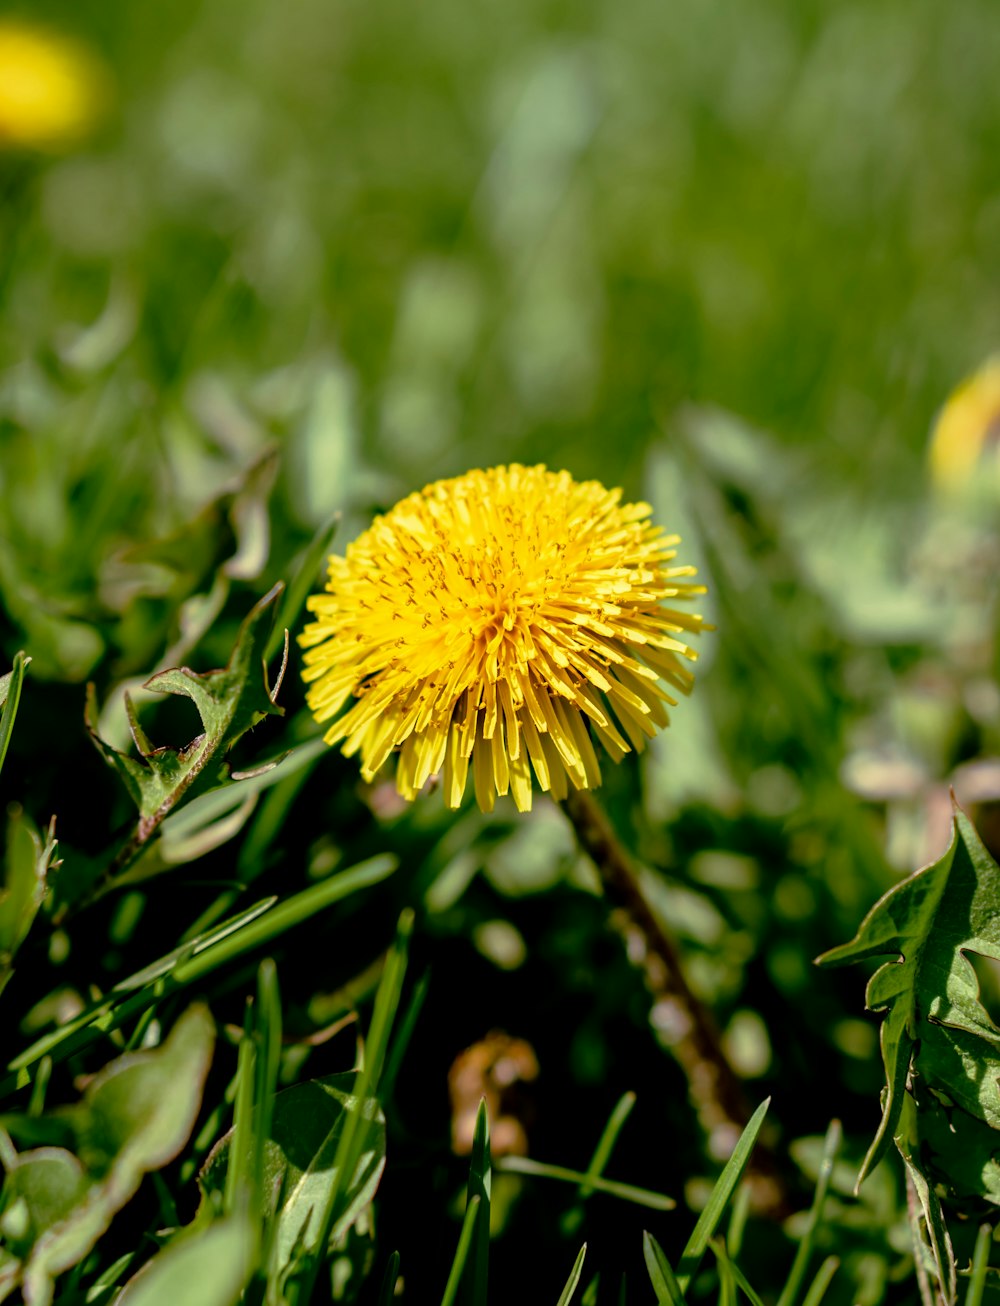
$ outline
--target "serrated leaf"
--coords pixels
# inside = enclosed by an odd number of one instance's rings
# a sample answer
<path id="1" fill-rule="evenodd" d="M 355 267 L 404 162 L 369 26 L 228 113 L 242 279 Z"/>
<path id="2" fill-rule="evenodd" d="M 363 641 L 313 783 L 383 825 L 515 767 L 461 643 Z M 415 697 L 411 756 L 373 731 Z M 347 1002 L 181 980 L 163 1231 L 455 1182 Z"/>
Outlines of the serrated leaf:
<path id="1" fill-rule="evenodd" d="M 107 1229 L 115 1213 L 133 1197 L 145 1173 L 161 1167 L 176 1156 L 189 1135 L 198 1110 L 214 1042 L 214 1027 L 206 1008 L 195 1005 L 182 1016 L 161 1048 L 127 1053 L 111 1062 L 91 1080 L 79 1105 L 54 1114 L 53 1126 L 60 1133 L 70 1126 L 75 1142 L 74 1151 L 46 1145 L 5 1160 L 7 1175 L 3 1195 L 5 1212 L 22 1202 L 26 1213 L 20 1229 L 4 1229 L 10 1249 L 19 1260 L 23 1294 L 28 1306 L 46 1306 L 51 1300 L 55 1277 L 84 1258 Z"/>
<path id="2" fill-rule="evenodd" d="M 970 821 L 956 805 L 952 841 L 944 856 L 884 894 L 864 919 L 854 940 L 820 956 L 819 964 L 839 964 L 892 954 L 896 959 L 877 969 L 866 989 L 868 1010 L 886 1013 L 880 1033 L 887 1085 L 881 1125 L 859 1172 L 858 1185 L 880 1159 L 898 1130 L 908 1078 L 917 1072 L 931 1092 L 942 1095 L 948 1108 L 962 1110 L 996 1130 L 1000 1128 L 1000 1035 L 981 1002 L 976 974 L 966 954 L 970 952 L 1000 960 L 1000 869 L 981 843 Z M 992 1154 L 986 1154 L 980 1168 L 992 1163 Z"/>
<path id="3" fill-rule="evenodd" d="M 107 744 L 96 732 L 97 711 L 92 690 L 89 694 L 86 721 L 91 738 L 108 763 L 119 773 L 140 811 L 136 841 L 142 845 L 203 775 L 212 759 L 222 759 L 239 738 L 268 715 L 284 715 L 275 701 L 284 667 L 273 690 L 269 688 L 264 655 L 277 602 L 284 588 L 280 582 L 253 607 L 241 627 L 227 667 L 199 675 L 186 667 L 166 669 L 150 678 L 143 688 L 187 697 L 196 705 L 204 731 L 184 748 L 154 747 L 139 724 L 130 700 L 126 705 L 133 738 L 140 756 L 136 758 Z"/>

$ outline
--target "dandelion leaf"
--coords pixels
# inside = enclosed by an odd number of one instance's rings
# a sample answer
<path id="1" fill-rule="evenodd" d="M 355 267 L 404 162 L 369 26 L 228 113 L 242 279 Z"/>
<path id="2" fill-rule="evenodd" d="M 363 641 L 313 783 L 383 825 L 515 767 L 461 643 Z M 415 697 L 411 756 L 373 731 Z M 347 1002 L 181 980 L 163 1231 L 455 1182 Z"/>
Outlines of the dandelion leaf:
<path id="1" fill-rule="evenodd" d="M 995 1158 L 1000 1146 L 1000 1032 L 984 1007 L 971 953 L 1000 961 L 1000 869 L 979 839 L 968 817 L 955 805 L 952 842 L 943 857 L 885 893 L 865 918 L 854 940 L 819 957 L 820 964 L 839 964 L 892 955 L 870 979 L 865 997 L 868 1010 L 885 1013 L 880 1036 L 886 1076 L 882 1121 L 858 1176 L 859 1185 L 894 1140 L 911 1172 L 916 1169 L 955 1200 L 1000 1204 L 1000 1166 Z"/>
<path id="2" fill-rule="evenodd" d="M 954 1303 L 957 1292 L 957 1284 L 955 1256 L 940 1199 L 932 1180 L 921 1161 L 920 1118 L 915 1101 L 909 1094 L 903 1094 L 895 1143 L 902 1157 L 923 1218 L 922 1237 L 918 1234 L 913 1254 L 929 1259 L 928 1269 L 936 1278 L 945 1302 Z"/>
<path id="3" fill-rule="evenodd" d="M 47 1144 L 16 1153 L 8 1137 L 3 1139 L 3 1163 L 6 1174 L 0 1201 L 0 1301 L 6 1281 L 21 1288 L 27 1306 L 49 1306 L 55 1277 L 87 1256 L 117 1212 L 133 1197 L 146 1173 L 161 1167 L 177 1155 L 189 1136 L 198 1112 L 214 1044 L 214 1026 L 206 1008 L 195 1004 L 178 1021 L 160 1048 L 129 1052 L 111 1062 L 90 1081 L 80 1104 L 40 1119 L 26 1121 L 27 1132 L 35 1134 L 49 1123 L 53 1139 L 72 1141 L 72 1148 Z M 12 1133 L 18 1135 L 18 1118 L 9 1118 Z"/>
<path id="4" fill-rule="evenodd" d="M 268 715 L 284 715 L 276 700 L 284 669 L 283 665 L 274 688 L 270 689 L 264 657 L 276 606 L 284 587 L 279 583 L 253 607 L 242 625 L 227 667 L 199 675 L 185 667 L 167 669 L 154 675 L 144 684 L 146 689 L 188 697 L 196 705 L 204 731 L 183 748 L 155 747 L 142 729 L 130 699 L 126 700 L 130 726 L 139 757 L 124 753 L 105 742 L 95 731 L 96 705 L 92 692 L 88 700 L 87 723 L 92 739 L 108 763 L 119 773 L 140 811 L 138 838 L 144 842 L 201 778 L 216 782 L 220 778 L 209 763 L 222 760 L 239 738 Z"/>

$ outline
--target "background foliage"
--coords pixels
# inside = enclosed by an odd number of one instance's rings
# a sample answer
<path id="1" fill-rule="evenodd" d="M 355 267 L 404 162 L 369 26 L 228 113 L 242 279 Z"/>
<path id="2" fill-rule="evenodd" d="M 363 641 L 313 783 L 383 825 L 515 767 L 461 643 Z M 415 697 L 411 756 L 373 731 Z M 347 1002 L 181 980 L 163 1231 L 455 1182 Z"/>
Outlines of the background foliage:
<path id="1" fill-rule="evenodd" d="M 990 0 L 36 1 L 41 18 L 88 41 L 106 62 L 116 91 L 104 128 L 84 148 L 51 157 L 0 155 L 0 671 L 31 657 L 0 783 L 9 813 L 7 880 L 21 887 L 0 924 L 0 1024 L 5 1066 L 51 1032 L 52 1065 L 4 1100 L 18 1148 L 32 1145 L 31 1119 L 94 1108 L 94 1074 L 119 1055 L 151 1055 L 196 998 L 210 1007 L 219 1033 L 191 1141 L 164 1125 L 155 1165 L 122 1159 L 128 1138 L 95 1154 L 50 1123 L 34 1141 L 83 1157 L 87 1185 L 138 1189 L 102 1238 L 60 1283 L 66 1300 L 107 1300 L 163 1239 L 163 1231 L 204 1219 L 199 1249 L 240 1284 L 249 1258 L 247 1212 L 273 1159 L 254 1158 L 268 1085 L 316 1082 L 318 1120 L 359 1120 L 339 1169 L 383 1129 L 374 1106 L 338 1116 L 360 1012 L 379 1100 L 388 1159 L 375 1203 L 348 1237 L 337 1292 L 377 1301 L 390 1252 L 398 1250 L 407 1299 L 445 1292 L 470 1162 L 452 1153 L 448 1071 L 461 1051 L 497 1029 L 526 1041 L 539 1073 L 512 1100 L 533 1158 L 584 1172 L 618 1101 L 637 1100 L 617 1139 L 608 1177 L 679 1200 L 678 1211 L 510 1173 L 493 1173 L 490 1278 L 495 1300 L 556 1301 L 582 1241 L 589 1242 L 579 1293 L 649 1300 L 649 1228 L 673 1265 L 722 1158 L 705 1155 L 668 1030 L 610 932 L 593 878 L 558 811 L 446 814 L 437 796 L 403 808 L 388 785 L 361 787 L 354 765 L 315 746 L 291 652 L 291 672 L 271 710 L 259 663 L 278 664 L 339 514 L 341 549 L 375 510 L 434 478 L 502 461 L 544 461 L 650 499 L 710 587 L 697 691 L 642 763 L 609 774 L 604 797 L 623 838 L 657 872 L 658 899 L 755 1101 L 771 1095 L 765 1136 L 789 1162 L 792 1205 L 810 1202 L 831 1118 L 844 1123 L 814 1257 L 840 1257 L 828 1301 L 912 1300 L 900 1166 L 890 1159 L 853 1199 L 853 1178 L 880 1120 L 877 1023 L 862 1014 L 861 979 L 811 959 L 851 936 L 876 897 L 948 844 L 949 782 L 999 847 L 995 485 L 986 468 L 960 504 L 934 494 L 923 455 L 935 410 L 997 342 L 1000 25 Z M 210 754 L 188 803 L 133 844 L 141 762 L 129 742 L 127 689 L 144 737 L 183 750 L 204 727 Z M 773 1299 L 791 1263 L 804 1216 L 768 1225 L 739 1248 L 745 1275 Z M 230 666 L 243 702 L 213 723 L 197 693 L 154 694 L 140 687 L 151 673 Z M 387 958 L 410 954 L 394 1043 L 371 1013 Z M 195 1174 L 245 1102 L 216 1205 Z M 294 1284 L 318 1274 L 306 1246 L 279 1242 Z M 219 923 L 267 901 L 269 912 L 217 938 Z M 92 745 L 132 756 L 125 786 Z M 298 747 L 277 772 L 231 779 Z M 267 614 L 238 634 L 278 580 Z"/>

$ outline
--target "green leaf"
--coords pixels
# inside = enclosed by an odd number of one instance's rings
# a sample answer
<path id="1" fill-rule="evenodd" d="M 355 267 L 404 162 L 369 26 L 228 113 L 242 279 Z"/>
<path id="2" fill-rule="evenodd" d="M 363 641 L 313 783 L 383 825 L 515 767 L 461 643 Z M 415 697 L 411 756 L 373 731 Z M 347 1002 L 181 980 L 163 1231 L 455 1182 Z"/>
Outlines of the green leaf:
<path id="1" fill-rule="evenodd" d="M 145 1174 L 172 1161 L 188 1138 L 198 1110 L 214 1042 L 214 1027 L 206 1008 L 195 1005 L 182 1016 L 161 1048 L 124 1053 L 91 1079 L 81 1104 L 58 1113 L 53 1124 L 63 1130 L 68 1123 L 75 1140 L 75 1152 L 62 1147 L 41 1147 L 3 1159 L 7 1175 L 3 1193 L 5 1232 L 9 1247 L 19 1260 L 25 1300 L 35 1306 L 45 1306 L 51 1299 L 55 1276 L 83 1260 L 106 1230 L 116 1212 L 132 1198 Z"/>
<path id="2" fill-rule="evenodd" d="M 73 1114 L 80 1157 L 91 1173 L 107 1178 L 116 1193 L 132 1196 L 144 1172 L 160 1168 L 177 1155 L 193 1128 L 214 1046 L 214 1025 L 206 1007 L 196 1003 L 179 1019 L 160 1048 L 129 1052 L 110 1063 L 89 1082 L 81 1105 Z"/>
<path id="3" fill-rule="evenodd" d="M 31 659 L 26 656 L 22 650 L 14 655 L 12 671 L 0 677 L 0 771 L 6 755 L 18 707 L 22 684 L 25 670 Z"/>
<path id="4" fill-rule="evenodd" d="M 23 942 L 45 898 L 49 871 L 60 865 L 54 858 L 57 842 L 54 836 L 54 820 L 50 823 L 44 841 L 20 808 L 12 806 L 9 811 L 4 883 L 0 891 L 0 994 L 11 975 L 14 955 Z"/>
<path id="5" fill-rule="evenodd" d="M 868 1010 L 886 1013 L 881 1029 L 881 1043 L 887 1083 L 881 1125 L 859 1172 L 858 1185 L 876 1164 L 898 1132 L 908 1078 L 920 1079 L 924 1105 L 950 1113 L 963 1112 L 987 1125 L 974 1158 L 981 1193 L 998 1187 L 989 1177 L 996 1164 L 991 1153 L 1000 1143 L 1000 1063 L 1000 1033 L 983 1006 L 969 952 L 1000 960 L 1000 870 L 978 838 L 966 815 L 955 806 L 953 839 L 945 855 L 883 895 L 865 918 L 854 940 L 819 957 L 819 964 L 837 964 L 890 955 L 894 956 L 873 974 L 865 994 Z M 955 1158 L 967 1173 L 972 1158 L 966 1153 Z"/>
<path id="6" fill-rule="evenodd" d="M 284 588 L 280 582 L 254 606 L 241 627 L 227 667 L 199 675 L 185 667 L 163 670 L 145 682 L 145 689 L 188 697 L 197 707 L 204 729 L 186 748 L 153 747 L 139 723 L 130 699 L 125 702 L 139 759 L 119 751 L 101 739 L 94 726 L 97 716 L 93 691 L 89 695 L 86 721 L 91 738 L 108 763 L 119 773 L 141 813 L 135 841 L 141 846 L 201 777 L 217 780 L 206 769 L 213 759 L 221 760 L 241 736 L 268 715 L 283 715 L 284 710 L 275 702 L 284 667 L 273 690 L 269 689 L 264 655 L 273 619 L 273 610 Z"/>
<path id="7" fill-rule="evenodd" d="M 64 1148 L 48 1146 L 25 1151 L 13 1157 L 6 1166 L 7 1176 L 4 1186 L 4 1213 L 0 1226 L 7 1248 L 16 1256 L 27 1259 L 33 1247 L 50 1229 L 58 1227 L 82 1200 L 89 1188 L 88 1178 L 78 1158 Z"/>
<path id="8" fill-rule="evenodd" d="M 117 1301 L 116 1306 L 160 1306 L 167 1302 L 182 1303 L 186 1306 L 233 1306 L 239 1300 L 250 1270 L 250 1260 L 253 1241 L 245 1219 L 231 1217 L 215 1222 L 198 1235 L 182 1235 L 170 1243 L 127 1283 Z"/>
<path id="9" fill-rule="evenodd" d="M 331 1190 L 340 1185 L 336 1153 L 347 1123 L 355 1116 L 362 1124 L 357 1158 L 329 1237 L 342 1235 L 374 1197 L 385 1163 L 385 1119 L 374 1097 L 361 1102 L 353 1093 L 355 1075 L 345 1074 L 305 1082 L 285 1090 L 275 1096 L 270 1134 L 264 1148 L 262 1192 L 270 1195 L 270 1212 L 276 1223 L 267 1278 L 277 1283 L 304 1254 L 319 1254 L 320 1218 Z M 225 1191 L 235 1133 L 231 1129 L 212 1151 L 198 1180 L 207 1199 Z"/>

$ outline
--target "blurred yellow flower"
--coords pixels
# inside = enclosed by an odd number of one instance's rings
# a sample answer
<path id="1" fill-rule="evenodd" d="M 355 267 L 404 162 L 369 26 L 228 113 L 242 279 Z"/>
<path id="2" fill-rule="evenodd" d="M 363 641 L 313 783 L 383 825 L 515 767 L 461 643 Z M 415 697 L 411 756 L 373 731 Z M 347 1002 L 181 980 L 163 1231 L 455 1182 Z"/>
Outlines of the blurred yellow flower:
<path id="1" fill-rule="evenodd" d="M 17 147 L 41 150 L 59 149 L 81 138 L 92 128 L 105 109 L 107 97 L 107 75 L 91 51 L 67 37 L 11 19 L 0 20 L 0 147 Z"/>
<path id="2" fill-rule="evenodd" d="M 947 491 L 974 490 L 984 476 L 996 482 L 1000 476 L 1000 354 L 989 359 L 971 376 L 962 382 L 946 401 L 937 418 L 931 438 L 930 455 L 931 475 L 936 485 Z"/>
<path id="3" fill-rule="evenodd" d="M 591 733 L 616 761 L 669 723 L 664 703 L 676 703 L 669 690 L 688 692 L 694 679 L 683 660 L 697 656 L 681 636 L 704 629 L 703 617 L 663 604 L 686 603 L 705 589 L 687 580 L 695 568 L 671 565 L 678 539 L 651 525 L 648 503 L 621 504 L 621 491 L 573 480 L 568 473 L 511 464 L 435 483 L 399 502 L 329 564 L 327 591 L 308 600 L 315 619 L 302 634 L 309 705 L 318 722 L 338 718 L 324 737 L 350 756 L 360 752 L 363 776 L 369 781 L 398 748 L 397 790 L 412 800 L 431 776 L 442 772 L 445 801 L 454 809 L 462 801 L 471 762 L 477 803 L 487 812 L 509 790 L 520 811 L 531 809 L 532 768 L 540 786 L 557 797 L 600 784 L 601 775 Z"/>

